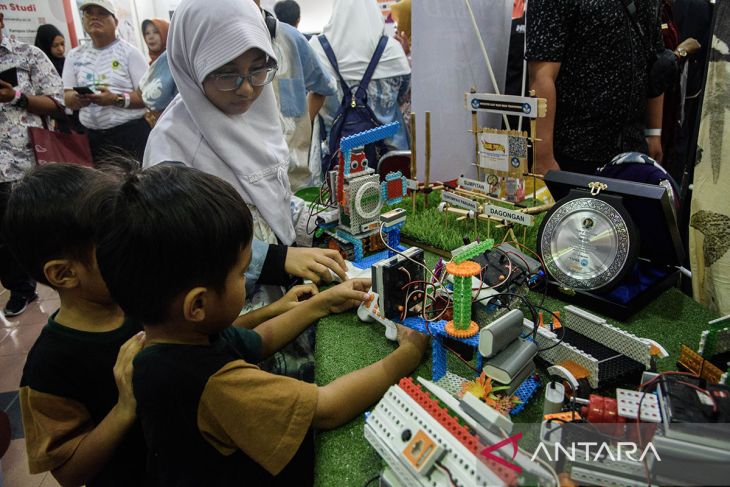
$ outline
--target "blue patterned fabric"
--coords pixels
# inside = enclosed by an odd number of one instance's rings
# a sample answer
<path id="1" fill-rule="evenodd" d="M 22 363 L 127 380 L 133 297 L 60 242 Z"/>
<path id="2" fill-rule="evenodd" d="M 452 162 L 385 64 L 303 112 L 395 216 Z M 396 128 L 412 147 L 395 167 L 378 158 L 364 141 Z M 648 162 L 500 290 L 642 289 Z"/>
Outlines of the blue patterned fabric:
<path id="1" fill-rule="evenodd" d="M 167 57 L 167 53 L 165 50 L 150 66 L 140 82 L 140 88 L 145 105 L 152 111 L 161 112 L 165 109 L 178 93 L 178 91 L 170 70 Z"/>

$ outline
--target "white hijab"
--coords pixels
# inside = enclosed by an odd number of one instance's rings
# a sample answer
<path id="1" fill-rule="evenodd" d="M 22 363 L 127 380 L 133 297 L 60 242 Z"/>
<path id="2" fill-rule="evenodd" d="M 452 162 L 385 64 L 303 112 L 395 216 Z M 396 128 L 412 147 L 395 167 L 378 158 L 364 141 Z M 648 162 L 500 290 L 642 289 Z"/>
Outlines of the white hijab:
<path id="1" fill-rule="evenodd" d="M 151 132 L 144 156 L 144 168 L 167 161 L 177 161 L 222 178 L 234 186 L 248 204 L 254 205 L 280 240 L 287 245 L 293 243 L 294 235 L 290 206 L 291 194 L 287 175 L 288 151 L 279 120 L 279 114 L 272 86 L 268 84 L 246 114 L 230 116 L 222 112 L 207 99 L 202 88 L 202 82 L 208 74 L 254 47 L 275 58 L 269 33 L 260 10 L 252 0 L 183 0 L 176 10 L 170 26 L 167 49 L 170 68 L 179 92 Z"/>
<path id="2" fill-rule="evenodd" d="M 332 16 L 322 31 L 332 47 L 338 62 L 340 72 L 346 81 L 360 81 L 364 74 L 385 28 L 383 16 L 375 0 L 334 0 Z M 384 79 L 409 74 L 411 70 L 406 56 L 401 45 L 394 38 L 389 38 L 386 48 L 374 73 L 373 79 Z M 339 81 L 317 37 L 313 37 L 309 42 L 317 54 L 321 63 L 329 74 Z"/>

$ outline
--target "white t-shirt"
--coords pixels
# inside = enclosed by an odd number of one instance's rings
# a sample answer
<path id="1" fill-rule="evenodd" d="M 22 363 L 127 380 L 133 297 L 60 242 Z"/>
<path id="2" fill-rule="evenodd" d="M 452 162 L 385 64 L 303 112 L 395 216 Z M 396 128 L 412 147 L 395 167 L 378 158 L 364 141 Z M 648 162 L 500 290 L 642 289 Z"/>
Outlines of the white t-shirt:
<path id="1" fill-rule="evenodd" d="M 111 92 L 120 94 L 133 92 L 137 87 L 148 66 L 143 54 L 135 47 L 122 39 L 117 39 L 111 44 L 100 49 L 95 49 L 91 43 L 72 49 L 67 55 L 63 73 L 64 90 L 79 86 L 105 87 Z M 131 109 L 112 106 L 100 106 L 92 104 L 80 110 L 80 121 L 87 128 L 98 130 L 109 129 L 144 116 L 145 109 Z"/>

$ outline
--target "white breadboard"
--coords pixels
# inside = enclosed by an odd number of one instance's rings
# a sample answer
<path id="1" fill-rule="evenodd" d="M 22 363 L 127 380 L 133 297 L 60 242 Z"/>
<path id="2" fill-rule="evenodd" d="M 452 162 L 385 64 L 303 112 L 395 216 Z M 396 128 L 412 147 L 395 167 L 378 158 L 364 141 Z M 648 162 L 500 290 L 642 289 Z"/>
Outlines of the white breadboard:
<path id="1" fill-rule="evenodd" d="M 478 458 L 437 421 L 416 401 L 398 386 L 392 386 L 368 416 L 365 423 L 365 437 L 395 473 L 404 485 L 437 487 L 450 485 L 449 478 L 445 471 L 435 465 L 427 471 L 418 473 L 407 464 L 408 460 L 402 453 L 416 433 L 423 430 L 438 446 L 441 455 L 437 466 L 446 467 L 453 477 L 454 485 L 461 486 L 504 486 L 502 479 L 485 466 Z M 403 435 L 407 429 L 410 433 Z"/>
<path id="2" fill-rule="evenodd" d="M 640 421 L 657 423 L 661 422 L 661 415 L 657 398 L 653 393 L 647 393 L 623 389 L 617 389 L 617 401 L 618 415 L 628 419 L 636 419 L 640 409 Z M 639 403 L 641 403 L 641 407 L 639 408 Z"/>

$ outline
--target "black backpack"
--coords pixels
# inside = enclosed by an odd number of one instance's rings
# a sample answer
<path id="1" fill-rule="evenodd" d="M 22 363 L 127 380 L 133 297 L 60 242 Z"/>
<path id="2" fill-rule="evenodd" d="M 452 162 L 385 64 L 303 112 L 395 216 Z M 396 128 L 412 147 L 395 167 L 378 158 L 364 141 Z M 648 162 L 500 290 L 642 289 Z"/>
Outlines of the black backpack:
<path id="1" fill-rule="evenodd" d="M 384 51 L 388 40 L 387 36 L 382 36 L 379 42 L 363 77 L 355 91 L 346 82 L 339 71 L 338 63 L 333 50 L 325 35 L 319 35 L 319 41 L 338 77 L 344 94 L 339 108 L 333 120 L 328 140 L 329 155 L 322 160 L 322 170 L 324 175 L 337 165 L 341 138 L 381 126 L 375 115 L 367 103 L 367 88 Z M 384 154 L 387 150 L 382 140 L 365 146 L 365 153 L 371 167 L 375 168 L 380 155 Z"/>

